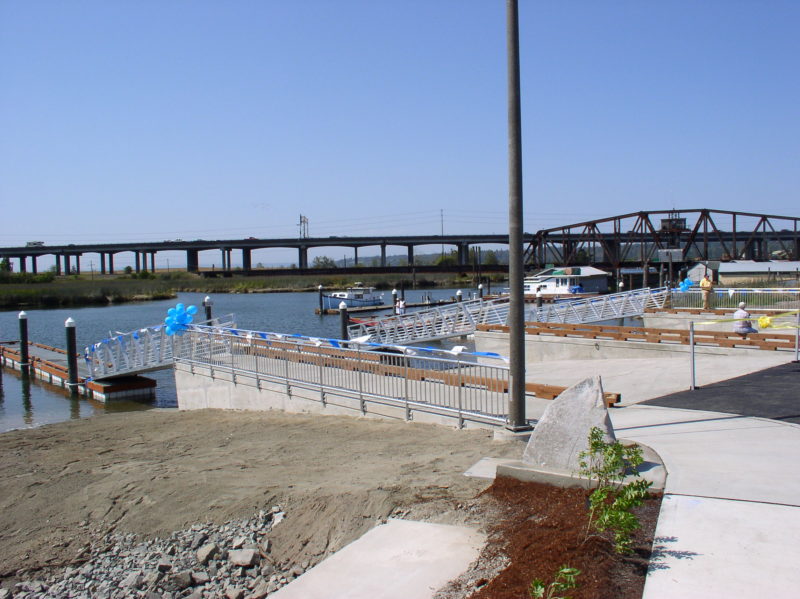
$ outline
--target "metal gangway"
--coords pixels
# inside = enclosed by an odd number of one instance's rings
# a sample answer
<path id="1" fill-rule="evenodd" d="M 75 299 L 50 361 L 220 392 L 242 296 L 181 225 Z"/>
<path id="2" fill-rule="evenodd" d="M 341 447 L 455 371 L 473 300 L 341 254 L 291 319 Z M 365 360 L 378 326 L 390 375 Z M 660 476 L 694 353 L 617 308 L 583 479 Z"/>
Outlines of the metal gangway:
<path id="1" fill-rule="evenodd" d="M 372 320 L 358 322 L 348 327 L 349 339 L 392 345 L 406 345 L 472 334 L 479 324 L 504 324 L 508 321 L 509 299 L 506 295 L 499 298 L 487 300 L 479 299 L 468 300 L 445 306 L 432 308 L 393 316 L 376 318 Z"/>
<path id="2" fill-rule="evenodd" d="M 98 380 L 170 368 L 173 366 L 174 357 L 180 355 L 185 344 L 189 343 L 188 337 L 181 335 L 168 335 L 164 323 L 123 333 L 117 332 L 84 349 L 84 356 L 89 372 L 89 379 Z M 236 327 L 233 314 L 231 314 L 195 324 L 188 325 L 187 329 L 212 327 L 227 328 Z"/>
<path id="3" fill-rule="evenodd" d="M 504 325 L 508 324 L 509 302 L 508 295 L 489 300 L 477 299 L 401 315 L 377 318 L 352 324 L 348 328 L 349 339 L 391 345 L 408 345 L 473 334 L 479 324 L 499 324 Z M 631 317 L 643 314 L 646 308 L 663 308 L 668 304 L 670 295 L 669 287 L 652 289 L 646 288 L 606 295 L 526 307 L 524 320 L 529 321 L 579 324 Z"/>
<path id="4" fill-rule="evenodd" d="M 661 309 L 667 306 L 670 300 L 670 289 L 666 287 L 652 289 L 646 288 L 617 293 L 543 305 L 539 307 L 526 308 L 525 315 L 525 322 L 542 322 L 580 324 L 617 319 L 642 315 L 647 308 L 654 308 Z"/>

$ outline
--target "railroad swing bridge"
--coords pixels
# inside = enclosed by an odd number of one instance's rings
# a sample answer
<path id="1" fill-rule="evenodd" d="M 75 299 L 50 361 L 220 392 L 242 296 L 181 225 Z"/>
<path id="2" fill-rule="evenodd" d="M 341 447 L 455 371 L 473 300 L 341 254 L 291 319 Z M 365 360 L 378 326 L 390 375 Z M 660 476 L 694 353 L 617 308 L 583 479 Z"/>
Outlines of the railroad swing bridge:
<path id="1" fill-rule="evenodd" d="M 551 263 L 566 266 L 588 264 L 614 269 L 630 266 L 642 266 L 671 261 L 677 266 L 696 261 L 745 259 L 766 260 L 770 258 L 797 259 L 800 255 L 800 217 L 782 216 L 708 209 L 641 211 L 542 230 L 524 235 L 526 265 L 534 270 Z M 483 245 L 508 245 L 508 234 L 492 235 L 458 235 L 346 237 L 306 237 L 291 239 L 261 239 L 172 241 L 101 244 L 39 245 L 0 248 L 0 259 L 18 260 L 19 272 L 37 271 L 37 259 L 43 256 L 55 256 L 57 273 L 81 273 L 81 257 L 85 254 L 97 254 L 99 274 L 115 274 L 114 258 L 118 254 L 130 252 L 134 255 L 135 272 L 156 270 L 156 253 L 167 251 L 185 251 L 187 271 L 199 272 L 199 252 L 212 251 L 221 253 L 221 273 L 233 273 L 233 250 L 241 253 L 241 274 L 262 273 L 270 270 L 252 268 L 252 251 L 273 248 L 297 250 L 298 258 L 296 272 L 346 272 L 346 269 L 318 269 L 309 267 L 308 251 L 315 248 L 336 247 L 352 248 L 357 265 L 359 250 L 368 247 L 380 247 L 379 266 L 358 265 L 358 272 L 381 271 L 410 272 L 414 269 L 436 271 L 467 270 L 470 266 L 470 247 Z M 457 265 L 423 266 L 415 265 L 414 248 L 447 245 L 457 249 Z M 388 246 L 405 247 L 407 252 L 407 266 L 391 267 L 387 265 L 386 250 Z M 285 274 L 293 269 L 278 269 Z"/>

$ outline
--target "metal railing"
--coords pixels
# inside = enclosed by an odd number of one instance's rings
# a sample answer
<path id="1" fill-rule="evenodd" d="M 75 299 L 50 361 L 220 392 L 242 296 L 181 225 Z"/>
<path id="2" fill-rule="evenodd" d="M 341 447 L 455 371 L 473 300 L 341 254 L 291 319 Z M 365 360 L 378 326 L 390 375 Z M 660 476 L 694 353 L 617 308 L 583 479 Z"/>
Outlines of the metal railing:
<path id="1" fill-rule="evenodd" d="M 544 305 L 526 309 L 525 322 L 544 322 L 581 324 L 635 316 L 643 314 L 646 308 L 663 308 L 668 303 L 669 291 L 667 287 L 654 289 L 646 288 L 624 292 Z"/>
<path id="2" fill-rule="evenodd" d="M 165 326 L 161 324 L 124 333 L 116 333 L 92 345 L 85 348 L 84 355 L 90 378 L 96 380 L 169 368 L 173 366 L 173 356 L 181 353 L 183 345 L 187 343 L 185 335 L 167 335 Z M 235 326 L 234 316 L 230 314 L 195 325 L 189 325 L 189 330 L 196 326 L 209 325 L 221 327 Z"/>
<path id="3" fill-rule="evenodd" d="M 791 309 L 800 307 L 800 289 L 794 288 L 725 288 L 719 287 L 713 289 L 709 301 L 709 307 L 723 309 L 727 308 L 736 309 L 740 302 L 745 302 L 749 308 L 781 309 Z M 672 306 L 676 308 L 703 308 L 703 295 L 702 290 L 696 287 L 692 287 L 685 291 L 678 289 L 672 289 Z"/>
<path id="4" fill-rule="evenodd" d="M 349 338 L 389 345 L 407 345 L 474 333 L 478 325 L 507 325 L 510 298 L 505 297 L 489 300 L 477 299 L 415 312 L 400 316 L 379 317 L 367 322 L 361 322 L 348 326 Z M 546 304 L 540 307 L 530 306 L 525 308 L 525 321 L 569 323 L 587 323 L 639 315 L 643 314 L 646 308 L 663 308 L 668 301 L 669 290 L 665 288 L 645 289 Z"/>
<path id="5" fill-rule="evenodd" d="M 420 356 L 411 347 L 408 354 L 367 350 L 357 345 L 350 347 L 344 342 L 262 332 L 199 326 L 191 328 L 182 338 L 174 357 L 176 363 L 189 365 L 194 375 L 229 373 L 233 382 L 260 388 L 264 381 L 285 386 L 285 393 L 290 396 L 297 388 L 312 390 L 311 395 L 323 404 L 342 405 L 336 401 L 344 397 L 365 414 L 369 403 L 388 405 L 401 409 L 406 419 L 413 419 L 414 412 L 426 412 L 455 418 L 460 428 L 466 420 L 497 425 L 507 424 L 508 406 L 508 366 L 480 364 L 466 359 Z"/>
<path id="6" fill-rule="evenodd" d="M 502 297 L 496 299 L 486 300 L 480 299 L 468 300 L 442 307 L 436 307 L 400 315 L 379 318 L 366 322 L 351 324 L 348 328 L 349 338 L 391 345 L 405 345 L 448 338 L 458 336 L 472 334 L 478 324 L 505 324 L 508 317 L 509 297 Z"/>

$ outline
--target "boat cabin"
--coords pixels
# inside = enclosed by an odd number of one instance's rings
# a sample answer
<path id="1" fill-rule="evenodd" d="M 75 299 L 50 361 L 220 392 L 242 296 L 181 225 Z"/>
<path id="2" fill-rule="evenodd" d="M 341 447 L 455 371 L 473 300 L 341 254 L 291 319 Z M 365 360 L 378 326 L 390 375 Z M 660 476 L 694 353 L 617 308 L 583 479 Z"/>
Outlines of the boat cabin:
<path id="1" fill-rule="evenodd" d="M 530 277 L 524 278 L 524 295 L 534 297 L 539 290 L 544 297 L 578 295 L 591 295 L 608 291 L 608 279 L 610 273 L 588 266 L 574 267 L 548 268 Z"/>

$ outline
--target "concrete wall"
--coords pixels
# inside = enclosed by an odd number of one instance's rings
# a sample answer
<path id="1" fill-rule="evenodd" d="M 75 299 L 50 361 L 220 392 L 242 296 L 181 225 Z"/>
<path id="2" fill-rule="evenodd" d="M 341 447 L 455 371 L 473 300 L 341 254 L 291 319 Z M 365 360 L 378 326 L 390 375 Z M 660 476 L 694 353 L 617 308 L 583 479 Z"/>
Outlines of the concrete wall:
<path id="1" fill-rule="evenodd" d="M 252 376 L 237 375 L 234 382 L 230 373 L 210 368 L 176 363 L 174 371 L 179 409 L 188 410 L 212 408 L 219 409 L 262 411 L 278 410 L 290 413 L 311 413 L 406 420 L 405 407 L 378 403 L 374 400 L 364 402 L 364 412 L 359 399 L 327 392 L 323 395 L 319 390 L 292 385 L 287 389 L 286 383 L 277 383 L 263 379 L 257 380 Z M 411 418 L 414 422 L 431 423 L 457 428 L 459 418 L 427 412 L 412 407 Z M 493 430 L 498 426 L 465 420 L 462 428 L 480 428 Z"/>
<path id="2" fill-rule="evenodd" d="M 732 319 L 734 310 L 733 308 L 724 313 L 710 314 L 712 313 L 700 314 L 644 313 L 642 326 L 650 328 L 689 330 L 689 322 L 695 321 L 695 330 L 704 330 L 730 332 L 733 330 L 733 322 L 725 322 L 710 324 L 696 324 L 710 321 Z M 773 323 L 795 323 L 796 316 L 786 316 L 774 320 Z M 752 323 L 758 328 L 757 323 L 758 317 L 764 314 L 760 308 L 758 313 L 752 314 Z M 784 334 L 793 334 L 793 330 L 776 330 L 775 333 Z M 772 312 L 781 313 L 785 311 L 777 309 Z"/>

